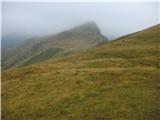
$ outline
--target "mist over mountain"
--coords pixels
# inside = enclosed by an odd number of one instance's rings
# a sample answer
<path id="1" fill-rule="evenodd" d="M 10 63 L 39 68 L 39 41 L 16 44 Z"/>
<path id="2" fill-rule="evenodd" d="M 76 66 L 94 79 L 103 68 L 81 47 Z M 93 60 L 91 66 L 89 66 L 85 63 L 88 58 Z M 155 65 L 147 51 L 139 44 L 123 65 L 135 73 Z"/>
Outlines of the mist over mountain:
<path id="1" fill-rule="evenodd" d="M 110 2 L 100 3 L 96 2 L 92 3 L 72 2 L 64 3 L 66 2 L 42 2 L 13 2 L 10 1 L 6 2 L 2 2 L 2 38 L 1 61 L 1 77 L 2 81 L 1 104 L 2 112 L 0 117 L 4 120 L 160 120 L 160 45 L 159 2 Z"/>
<path id="2" fill-rule="evenodd" d="M 72 29 L 53 35 L 30 39 L 23 42 L 16 47 L 8 49 L 3 49 L 2 52 L 2 69 L 6 69 L 15 66 L 27 65 L 35 63 L 41 62 L 48 59 L 53 57 L 56 58 L 67 56 L 75 53 L 85 51 L 85 50 L 93 47 L 107 40 L 107 38 L 102 35 L 101 32 L 96 23 L 92 22 L 87 22 Z"/>
<path id="3" fill-rule="evenodd" d="M 95 21 L 101 30 L 102 34 L 109 39 L 114 39 L 124 35 L 138 31 L 149 27 L 158 24 L 159 20 L 158 15 L 159 17 L 159 8 L 157 2 L 125 2 L 119 3 L 121 2 L 91 3 L 50 3 L 28 2 L 2 2 L 2 34 L 3 36 L 14 33 L 27 34 L 31 36 L 42 36 L 56 34 L 65 30 L 70 29 L 88 21 Z"/>
<path id="4" fill-rule="evenodd" d="M 11 33 L 13 34 L 9 34 L 2 37 L 1 45 L 2 49 L 8 48 L 12 48 L 15 47 L 20 44 L 24 41 L 29 39 L 30 38 L 34 36 L 31 36 L 19 33 Z"/>

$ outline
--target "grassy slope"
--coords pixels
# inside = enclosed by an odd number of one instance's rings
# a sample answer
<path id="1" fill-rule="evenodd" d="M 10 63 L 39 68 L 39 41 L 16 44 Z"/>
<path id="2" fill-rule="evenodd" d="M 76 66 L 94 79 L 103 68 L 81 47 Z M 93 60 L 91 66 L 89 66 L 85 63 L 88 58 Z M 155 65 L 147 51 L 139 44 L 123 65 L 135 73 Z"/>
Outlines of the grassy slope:
<path id="1" fill-rule="evenodd" d="M 2 118 L 6 118 L 8 120 L 160 120 L 160 94 L 159 96 L 160 89 L 160 63 L 159 65 L 160 47 L 159 34 L 160 26 L 155 26 L 150 29 L 123 37 L 115 41 L 108 42 L 94 48 L 84 53 L 75 55 L 70 57 L 55 61 L 50 60 L 39 64 L 35 64 L 31 66 L 17 68 L 8 70 L 2 74 L 3 81 L 2 82 Z"/>
<path id="2" fill-rule="evenodd" d="M 51 48 L 47 49 L 30 58 L 30 59 L 25 62 L 23 62 L 25 63 L 21 65 L 30 65 L 31 64 L 40 62 L 48 59 L 52 57 L 59 52 L 63 51 L 63 49 L 57 48 Z"/>

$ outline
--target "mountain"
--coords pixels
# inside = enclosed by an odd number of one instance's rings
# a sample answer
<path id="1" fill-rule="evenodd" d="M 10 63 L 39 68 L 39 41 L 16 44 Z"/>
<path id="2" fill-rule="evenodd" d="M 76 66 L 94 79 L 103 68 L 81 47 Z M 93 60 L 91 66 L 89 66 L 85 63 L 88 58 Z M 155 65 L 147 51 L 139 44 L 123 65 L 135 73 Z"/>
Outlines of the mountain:
<path id="1" fill-rule="evenodd" d="M 4 49 L 11 48 L 15 47 L 20 44 L 26 40 L 30 38 L 30 37 L 26 35 L 13 33 L 14 34 L 10 34 L 3 36 L 2 35 L 1 48 Z"/>
<path id="2" fill-rule="evenodd" d="M 159 80 L 160 76 L 160 42 L 159 38 L 160 32 L 160 25 L 157 25 L 150 28 L 120 38 L 112 41 L 106 42 L 81 53 L 76 53 L 76 54 L 58 59 L 51 59 L 37 64 L 33 64 L 28 66 L 18 67 L 4 71 L 2 74 L 2 119 L 13 120 L 87 120 L 160 120 L 160 84 Z"/>
<path id="3" fill-rule="evenodd" d="M 2 52 L 2 69 L 5 69 L 10 68 L 15 66 L 28 65 L 46 60 L 52 57 L 57 58 L 70 55 L 74 53 L 80 52 L 90 48 L 106 40 L 107 40 L 101 33 L 97 25 L 93 22 L 88 22 L 84 24 L 74 28 L 55 35 L 39 38 L 31 39 L 26 41 L 20 45 L 14 48 L 8 50 L 4 50 L 4 52 Z"/>

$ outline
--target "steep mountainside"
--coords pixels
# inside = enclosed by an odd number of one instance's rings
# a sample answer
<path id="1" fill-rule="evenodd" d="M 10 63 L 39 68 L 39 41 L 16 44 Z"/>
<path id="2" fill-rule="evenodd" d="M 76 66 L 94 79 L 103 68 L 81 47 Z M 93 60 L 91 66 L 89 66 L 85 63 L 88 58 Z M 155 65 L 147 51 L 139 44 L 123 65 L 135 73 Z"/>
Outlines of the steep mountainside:
<path id="1" fill-rule="evenodd" d="M 10 69 L 2 73 L 2 119 L 11 120 L 85 120 L 159 120 L 160 118 L 160 64 L 160 42 L 159 38 L 160 30 L 160 25 L 157 25 L 143 31 L 128 35 L 113 41 L 107 42 L 97 46 L 83 53 L 76 54 L 68 57 L 55 60 L 50 59 L 50 60 L 29 66 Z"/>
<path id="2" fill-rule="evenodd" d="M 60 57 L 67 56 L 71 54 L 86 50 L 87 49 L 92 47 L 106 40 L 106 39 L 101 33 L 99 29 L 95 23 L 93 22 L 89 22 L 84 24 L 70 30 L 65 31 L 61 33 L 52 36 L 42 37 L 44 38 L 31 39 L 27 41 L 15 48 L 7 50 L 2 53 L 2 69 L 6 69 L 14 66 L 27 65 L 43 61 L 48 59 L 54 56 L 54 58 Z"/>

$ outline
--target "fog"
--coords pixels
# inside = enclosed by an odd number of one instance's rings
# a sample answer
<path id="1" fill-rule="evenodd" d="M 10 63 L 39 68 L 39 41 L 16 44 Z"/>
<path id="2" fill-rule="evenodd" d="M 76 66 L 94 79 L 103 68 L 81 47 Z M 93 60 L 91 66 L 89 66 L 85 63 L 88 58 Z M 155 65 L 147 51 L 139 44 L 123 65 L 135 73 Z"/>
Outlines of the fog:
<path id="1" fill-rule="evenodd" d="M 114 39 L 121 36 L 144 29 L 159 23 L 159 17 L 158 2 L 132 2 L 126 3 L 128 2 L 110 3 L 112 2 L 104 3 L 58 3 L 48 2 L 44 3 L 38 2 L 2 2 L 2 36 L 15 33 L 16 34 L 24 34 L 36 36 L 41 36 L 45 35 L 54 34 L 71 28 L 89 21 L 93 21 L 97 23 L 103 35 L 110 39 Z"/>

